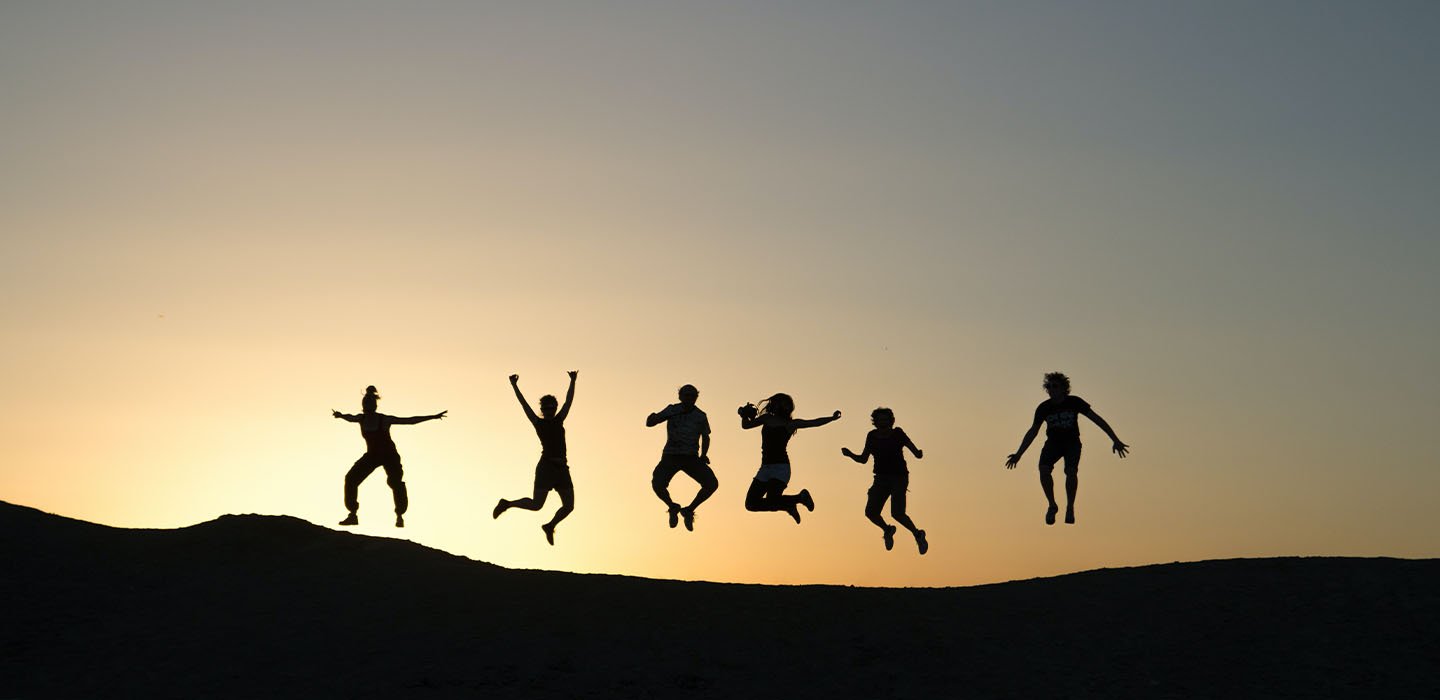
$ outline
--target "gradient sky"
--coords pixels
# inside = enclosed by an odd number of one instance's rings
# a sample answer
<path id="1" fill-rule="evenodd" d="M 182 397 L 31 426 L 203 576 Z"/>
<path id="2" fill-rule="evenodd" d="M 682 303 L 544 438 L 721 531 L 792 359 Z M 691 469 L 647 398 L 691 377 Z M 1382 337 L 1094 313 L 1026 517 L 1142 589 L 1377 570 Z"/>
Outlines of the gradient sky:
<path id="1" fill-rule="evenodd" d="M 377 384 L 390 415 L 451 411 L 448 420 L 395 429 L 413 499 L 406 531 L 394 531 L 382 473 L 363 484 L 360 533 L 396 536 L 506 566 L 742 582 L 965 585 L 1102 567 L 1239 556 L 1308 555 L 1440 556 L 1433 515 L 1440 465 L 1429 442 L 1439 354 L 1440 8 L 1434 2 L 1088 3 L 612 2 L 35 2 L 0 4 L 0 316 L 0 499 L 122 527 L 179 527 L 231 513 L 289 514 L 329 526 L 342 517 L 341 476 L 364 448 L 356 427 L 330 418 L 329 409 L 357 412 L 365 384 Z M 1033 448 L 1017 471 L 1002 468 L 1027 427 L 1046 371 L 1061 370 L 1134 449 L 1122 462 L 1087 422 L 1078 526 L 1045 528 Z M 647 483 L 665 435 L 643 421 L 693 382 L 715 428 L 712 456 L 722 485 L 692 533 L 671 530 Z M 513 371 L 530 397 L 563 392 L 566 369 L 582 372 L 568 430 L 578 507 L 548 548 L 538 528 L 551 510 L 489 518 L 495 499 L 527 494 L 539 445 L 505 382 Z M 795 485 L 813 491 L 819 508 L 798 528 L 782 514 L 747 514 L 740 501 L 759 460 L 759 433 L 740 431 L 735 406 L 789 391 L 804 418 L 844 410 L 845 419 L 794 438 Z M 889 406 L 927 456 L 912 463 L 910 511 L 933 545 L 922 559 L 903 535 L 891 553 L 861 513 L 870 471 L 839 456 L 840 446 L 860 447 L 877 405 Z"/>

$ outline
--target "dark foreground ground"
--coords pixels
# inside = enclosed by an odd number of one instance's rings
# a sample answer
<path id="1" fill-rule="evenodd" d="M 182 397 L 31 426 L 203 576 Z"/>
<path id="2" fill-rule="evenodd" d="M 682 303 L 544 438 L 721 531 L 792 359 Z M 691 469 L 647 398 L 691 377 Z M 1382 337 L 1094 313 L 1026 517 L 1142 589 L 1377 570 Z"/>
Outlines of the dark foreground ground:
<path id="1" fill-rule="evenodd" d="M 458 697 L 769 698 L 1144 697 L 1149 698 L 1284 697 L 1440 697 L 1440 560 L 1307 558 L 1216 561 L 1088 572 L 1048 579 L 957 589 L 870 589 L 707 584 L 508 570 L 399 541 L 338 533 L 287 517 L 231 516 L 180 530 L 123 530 L 75 521 L 0 502 L 0 698 L 437 698 Z"/>

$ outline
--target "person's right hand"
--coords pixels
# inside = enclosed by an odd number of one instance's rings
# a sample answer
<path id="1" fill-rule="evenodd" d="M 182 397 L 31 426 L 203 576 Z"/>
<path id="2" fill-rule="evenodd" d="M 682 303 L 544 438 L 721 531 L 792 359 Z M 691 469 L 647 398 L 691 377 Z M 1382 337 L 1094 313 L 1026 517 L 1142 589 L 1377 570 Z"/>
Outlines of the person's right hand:
<path id="1" fill-rule="evenodd" d="M 342 415 L 339 411 L 332 409 L 332 416 L 336 418 L 340 418 Z"/>
<path id="2" fill-rule="evenodd" d="M 842 447 L 841 451 L 843 456 L 853 459 L 856 459 L 856 455 L 848 448 Z"/>
<path id="3" fill-rule="evenodd" d="M 1020 453 L 1014 453 L 1008 456 L 1005 464 L 1007 469 L 1014 469 L 1018 463 L 1020 459 Z"/>
<path id="4" fill-rule="evenodd" d="M 509 376 L 509 380 L 512 385 L 517 384 L 519 379 L 519 374 L 513 374 Z"/>

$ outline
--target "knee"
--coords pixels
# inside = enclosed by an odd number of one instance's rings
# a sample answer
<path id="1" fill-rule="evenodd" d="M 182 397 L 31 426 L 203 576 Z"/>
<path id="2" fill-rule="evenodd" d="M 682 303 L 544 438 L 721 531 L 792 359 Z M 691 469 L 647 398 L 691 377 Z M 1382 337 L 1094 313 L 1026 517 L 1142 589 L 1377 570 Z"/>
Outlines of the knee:
<path id="1" fill-rule="evenodd" d="M 398 489 L 404 487 L 403 475 L 398 474 L 387 475 L 387 484 L 393 489 Z"/>
<path id="2" fill-rule="evenodd" d="M 718 480 L 714 475 L 710 475 L 700 481 L 700 490 L 708 492 L 715 492 L 718 488 Z"/>

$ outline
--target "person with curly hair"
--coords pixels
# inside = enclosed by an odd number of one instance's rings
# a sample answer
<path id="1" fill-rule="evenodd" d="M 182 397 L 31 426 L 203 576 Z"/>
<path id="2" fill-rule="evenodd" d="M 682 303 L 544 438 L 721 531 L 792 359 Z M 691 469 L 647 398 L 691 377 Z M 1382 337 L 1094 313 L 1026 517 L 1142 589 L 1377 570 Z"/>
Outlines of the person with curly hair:
<path id="1" fill-rule="evenodd" d="M 1066 524 L 1075 524 L 1074 505 L 1078 488 L 1078 469 L 1081 451 L 1078 417 L 1083 415 L 1100 427 L 1112 441 L 1112 451 L 1124 459 L 1127 455 L 1129 446 L 1122 442 L 1108 423 L 1096 413 L 1088 402 L 1070 394 L 1070 380 L 1064 373 L 1051 372 L 1044 375 L 1043 389 L 1050 395 L 1035 410 L 1032 426 L 1025 435 L 1017 451 L 1006 458 L 1006 469 L 1013 469 L 1036 436 L 1042 423 L 1046 424 L 1046 443 L 1042 446 L 1039 461 L 1040 482 L 1048 503 L 1045 519 L 1046 525 L 1053 525 L 1058 509 L 1054 494 L 1053 470 L 1056 462 L 1063 458 L 1067 501 L 1065 519 Z"/>
<path id="2" fill-rule="evenodd" d="M 907 434 L 895 425 L 895 417 L 892 409 L 881 407 L 872 411 L 871 418 L 875 428 L 868 433 L 862 452 L 858 455 L 846 447 L 841 450 L 843 455 L 863 465 L 873 455 L 875 460 L 873 482 L 868 492 L 864 513 L 867 518 L 881 529 L 886 550 L 893 549 L 897 528 L 887 523 L 880 514 L 885 503 L 890 500 L 892 517 L 913 534 L 920 554 L 924 556 L 929 547 L 925 531 L 918 528 L 907 514 L 906 509 L 909 474 L 903 451 L 907 447 L 917 460 L 923 458 L 923 451 L 916 447 Z"/>

